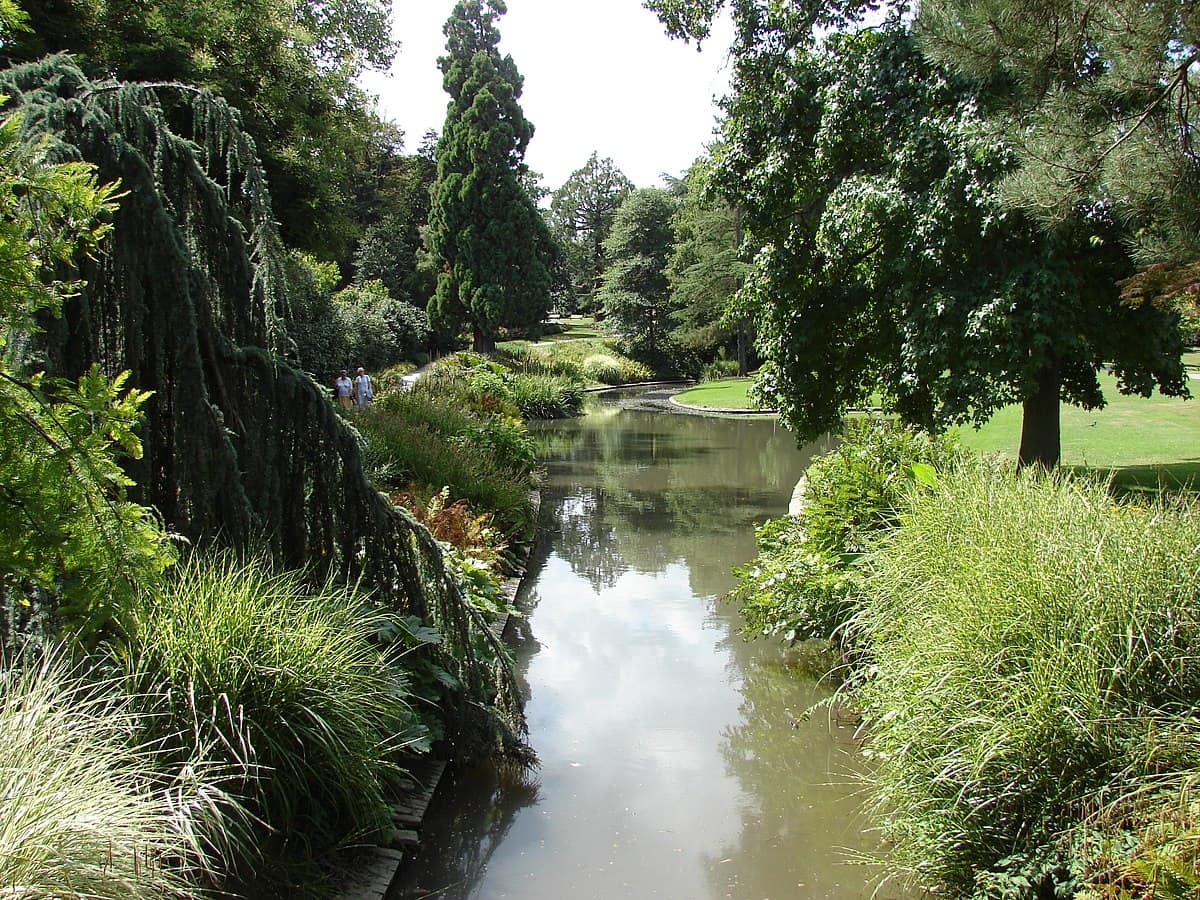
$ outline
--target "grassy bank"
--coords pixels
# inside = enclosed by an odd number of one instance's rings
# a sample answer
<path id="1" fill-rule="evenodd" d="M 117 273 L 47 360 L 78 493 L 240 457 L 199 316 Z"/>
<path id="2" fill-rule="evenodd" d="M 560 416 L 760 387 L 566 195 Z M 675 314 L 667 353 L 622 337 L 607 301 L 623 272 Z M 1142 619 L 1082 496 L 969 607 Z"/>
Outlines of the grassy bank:
<path id="1" fill-rule="evenodd" d="M 1116 378 L 1102 371 L 1100 378 L 1108 404 L 1104 409 L 1089 412 L 1066 404 L 1062 408 L 1062 457 L 1064 465 L 1077 468 L 1115 469 L 1119 482 L 1156 487 L 1160 481 L 1173 486 L 1200 482 L 1200 402 L 1154 395 L 1148 399 L 1121 395 L 1116 391 Z M 1015 458 L 1020 436 L 1021 410 L 1017 405 L 1002 409 L 978 431 L 968 428 L 959 429 L 960 438 L 964 445 L 980 452 L 1000 452 Z"/>
<path id="2" fill-rule="evenodd" d="M 859 423 L 842 446 L 810 468 L 802 516 L 770 522 L 759 530 L 759 557 L 743 571 L 737 593 L 751 629 L 792 639 L 831 638 L 840 647 L 844 697 L 864 712 L 867 753 L 873 761 L 868 786 L 893 870 L 918 886 L 949 896 L 979 898 L 1194 898 L 1199 887 L 1200 808 L 1195 773 L 1200 767 L 1200 731 L 1193 711 L 1200 705 L 1200 671 L 1193 648 L 1200 639 L 1200 516 L 1193 500 L 1115 500 L 1104 481 L 1014 472 L 1010 463 L 936 446 L 884 423 Z"/>
<path id="3" fill-rule="evenodd" d="M 705 408 L 751 410 L 756 408 L 749 398 L 748 392 L 753 380 L 748 378 L 736 378 L 707 382 L 676 394 L 674 399 L 681 404 Z"/>

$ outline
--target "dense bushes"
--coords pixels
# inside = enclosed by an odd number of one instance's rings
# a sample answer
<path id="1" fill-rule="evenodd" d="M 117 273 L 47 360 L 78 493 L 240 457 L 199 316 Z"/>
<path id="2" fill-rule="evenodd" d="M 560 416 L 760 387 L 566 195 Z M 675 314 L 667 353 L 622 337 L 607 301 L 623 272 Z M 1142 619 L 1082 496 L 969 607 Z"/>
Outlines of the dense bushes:
<path id="1" fill-rule="evenodd" d="M 469 398 L 445 389 L 430 387 L 423 377 L 412 390 L 385 394 L 353 420 L 366 438 L 365 462 L 379 484 L 396 489 L 407 488 L 412 481 L 436 491 L 447 485 L 454 500 L 466 499 L 474 509 L 495 513 L 500 530 L 507 536 L 527 537 L 532 525 L 530 494 L 536 447 L 520 422 L 498 402 L 489 414 L 473 413 Z"/>
<path id="2" fill-rule="evenodd" d="M 752 564 L 737 571 L 739 583 L 732 596 L 740 603 L 748 632 L 781 635 L 790 640 L 825 638 L 844 645 L 848 638 L 842 628 L 860 606 L 862 571 L 858 561 L 872 535 L 895 524 L 898 507 L 903 505 L 914 478 L 914 466 L 941 468 L 958 453 L 949 439 L 929 437 L 878 419 L 848 420 L 843 444 L 809 466 L 802 489 L 800 513 L 770 521 L 757 529 L 758 556 Z"/>
<path id="3" fill-rule="evenodd" d="M 633 360 L 617 351 L 611 339 L 574 339 L 527 346 L 509 345 L 501 347 L 496 357 L 518 372 L 564 376 L 585 384 L 600 384 L 617 385 L 651 381 L 656 373 L 643 363 Z"/>
<path id="4" fill-rule="evenodd" d="M 340 369 L 362 366 L 375 370 L 415 357 L 425 349 L 429 329 L 426 312 L 412 304 L 392 297 L 382 282 L 375 280 L 354 283 L 341 290 L 335 290 L 341 276 L 334 264 L 320 262 L 301 254 L 293 254 L 289 261 L 289 333 L 301 368 L 315 375 L 323 383 L 329 384 Z"/>

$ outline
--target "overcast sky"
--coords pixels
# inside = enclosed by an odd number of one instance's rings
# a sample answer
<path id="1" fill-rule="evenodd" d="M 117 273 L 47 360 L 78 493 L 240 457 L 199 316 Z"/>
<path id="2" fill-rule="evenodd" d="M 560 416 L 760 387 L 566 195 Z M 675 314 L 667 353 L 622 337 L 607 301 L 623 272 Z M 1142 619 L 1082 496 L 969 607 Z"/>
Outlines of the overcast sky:
<path id="1" fill-rule="evenodd" d="M 499 19 L 502 52 L 511 54 L 525 81 L 521 105 L 536 130 L 525 161 L 543 176 L 543 184 L 553 191 L 594 151 L 613 160 L 637 186 L 659 185 L 661 172 L 680 176 L 712 138 L 717 109 L 713 99 L 727 91 L 729 68 L 726 60 L 730 31 L 724 22 L 700 54 L 693 46 L 669 39 L 654 14 L 641 7 L 641 0 L 507 0 L 508 13 Z M 435 61 L 445 51 L 442 27 L 456 0 L 393 0 L 393 30 L 402 47 L 389 74 L 370 73 L 363 79 L 366 88 L 379 96 L 382 112 L 405 130 L 407 150 L 415 151 L 425 130 L 442 130 L 447 99 Z"/>

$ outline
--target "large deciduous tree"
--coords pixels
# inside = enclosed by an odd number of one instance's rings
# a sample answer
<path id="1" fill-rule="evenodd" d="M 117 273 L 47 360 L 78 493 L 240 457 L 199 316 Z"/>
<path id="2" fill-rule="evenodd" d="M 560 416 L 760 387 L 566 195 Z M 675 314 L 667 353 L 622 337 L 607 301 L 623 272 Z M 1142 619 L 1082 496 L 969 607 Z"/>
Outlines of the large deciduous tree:
<path id="1" fill-rule="evenodd" d="M 621 337 L 632 353 L 658 367 L 667 361 L 672 310 L 666 269 L 674 244 L 673 219 L 677 202 L 665 189 L 643 188 L 631 193 L 618 210 L 605 245 L 605 251 L 610 260 L 599 299 L 613 330 Z"/>
<path id="2" fill-rule="evenodd" d="M 439 59 L 444 88 L 450 96 L 444 129 L 436 150 L 437 171 L 426 241 L 437 269 L 437 287 L 428 309 L 435 327 L 466 325 L 471 329 L 476 350 L 490 351 L 501 326 L 526 326 L 540 322 L 549 309 L 553 244 L 548 228 L 523 184 L 526 168 L 522 159 L 534 131 L 518 103 L 523 81 L 511 57 L 498 52 L 500 34 L 495 21 L 507 10 L 502 0 L 458 0 L 445 26 L 448 53 Z"/>
<path id="3" fill-rule="evenodd" d="M 1019 459 L 1024 463 L 1055 464 L 1059 455 L 1059 403 L 1064 400 L 1090 408 L 1103 405 L 1097 368 L 1112 361 L 1124 391 L 1186 393 L 1173 315 L 1151 306 L 1121 303 L 1115 282 L 1132 271 L 1112 205 L 1097 198 L 1082 198 L 1071 215 L 1047 230 L 1003 204 L 997 185 L 1016 167 L 1016 155 L 977 114 L 987 95 L 925 62 L 903 25 L 894 19 L 883 30 L 833 35 L 820 45 L 813 36 L 813 24 L 854 24 L 855 5 L 745 2 L 736 3 L 735 92 L 729 104 L 718 176 L 728 196 L 744 206 L 748 230 L 763 247 L 745 293 L 760 310 L 760 346 L 771 362 L 761 388 L 802 436 L 836 425 L 841 414 L 881 387 L 889 404 L 907 420 L 935 429 L 959 422 L 982 423 L 1001 405 L 1020 402 L 1025 410 Z M 673 26 L 696 27 L 685 19 L 667 17 Z"/>
<path id="4" fill-rule="evenodd" d="M 618 209 L 635 187 L 610 158 L 600 159 L 594 151 L 586 164 L 574 172 L 552 196 L 550 211 L 550 225 L 565 249 L 565 259 L 576 307 L 588 309 L 594 308 L 608 261 L 604 247 Z"/>

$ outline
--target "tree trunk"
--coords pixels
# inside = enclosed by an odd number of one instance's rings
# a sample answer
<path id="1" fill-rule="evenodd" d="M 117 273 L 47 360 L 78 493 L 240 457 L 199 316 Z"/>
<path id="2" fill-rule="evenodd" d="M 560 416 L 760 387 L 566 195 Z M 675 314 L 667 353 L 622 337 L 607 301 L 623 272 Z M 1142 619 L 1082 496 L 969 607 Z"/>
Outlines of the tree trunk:
<path id="1" fill-rule="evenodd" d="M 1060 435 L 1060 380 L 1057 363 L 1051 362 L 1045 366 L 1038 376 L 1036 393 L 1023 401 L 1022 429 L 1018 457 L 1018 468 L 1036 465 L 1049 470 L 1059 464 L 1061 452 Z"/>
<path id="2" fill-rule="evenodd" d="M 738 377 L 746 377 L 748 373 L 747 329 L 745 319 L 738 321 L 737 332 L 737 351 L 738 373 Z"/>
<path id="3" fill-rule="evenodd" d="M 491 354 L 495 352 L 495 337 L 489 333 L 484 332 L 479 326 L 475 326 L 473 333 L 473 350 L 478 353 L 485 354 Z"/>

